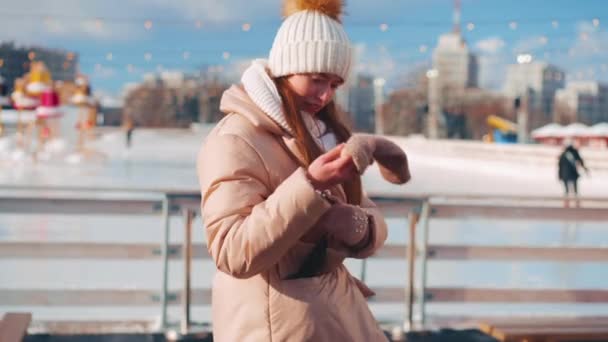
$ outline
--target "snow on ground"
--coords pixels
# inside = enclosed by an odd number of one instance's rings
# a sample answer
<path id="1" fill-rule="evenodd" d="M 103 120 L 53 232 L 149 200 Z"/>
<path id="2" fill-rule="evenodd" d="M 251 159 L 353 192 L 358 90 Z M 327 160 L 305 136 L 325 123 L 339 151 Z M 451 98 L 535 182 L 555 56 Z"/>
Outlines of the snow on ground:
<path id="1" fill-rule="evenodd" d="M 63 149 L 54 149 L 54 159 L 34 163 L 30 161 L 17 161 L 6 157 L 12 144 L 5 138 L 3 145 L 5 159 L 0 153 L 0 185 L 89 186 L 109 187 L 166 188 L 197 191 L 198 187 L 195 169 L 195 162 L 198 151 L 211 126 L 203 126 L 196 129 L 135 129 L 131 148 L 127 150 L 125 132 L 119 129 L 103 130 L 94 141 L 87 143 L 88 147 L 105 158 L 97 159 L 74 155 L 73 146 L 65 146 L 65 142 L 55 142 Z M 373 167 L 364 175 L 366 190 L 371 193 L 406 194 L 477 194 L 543 196 L 558 196 L 562 194 L 562 186 L 557 179 L 557 157 L 561 148 L 538 145 L 499 145 L 468 141 L 433 141 L 415 137 L 389 137 L 406 151 L 411 166 L 412 180 L 404 186 L 394 186 L 382 180 L 377 169 Z M 608 196 L 608 150 L 596 150 L 584 149 L 580 151 L 591 169 L 591 176 L 583 176 L 579 183 L 580 193 L 586 196 Z"/>

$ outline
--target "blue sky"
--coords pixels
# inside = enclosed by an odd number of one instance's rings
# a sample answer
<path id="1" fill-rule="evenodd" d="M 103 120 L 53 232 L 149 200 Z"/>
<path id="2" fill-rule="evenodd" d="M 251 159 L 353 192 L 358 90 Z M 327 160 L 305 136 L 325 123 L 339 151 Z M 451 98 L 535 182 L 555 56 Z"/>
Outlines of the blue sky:
<path id="1" fill-rule="evenodd" d="M 94 89 L 118 95 L 125 83 L 141 81 L 143 74 L 160 70 L 194 71 L 202 67 L 221 66 L 226 76 L 234 78 L 250 59 L 266 56 L 281 20 L 279 0 L 95 0 L 5 1 L 0 4 L 0 41 L 13 40 L 20 45 L 36 44 L 75 51 L 80 54 L 81 70 L 90 77 Z M 480 56 L 482 87 L 498 89 L 502 86 L 506 64 L 514 63 L 517 53 L 531 53 L 538 60 L 545 60 L 564 69 L 571 79 L 591 79 L 608 81 L 608 2 L 601 0 L 462 0 L 462 30 L 470 48 Z M 453 0 L 349 0 L 346 5 L 345 28 L 359 52 L 358 70 L 387 79 L 390 87 L 398 87 L 408 73 L 429 63 L 438 35 L 452 29 Z M 151 29 L 145 29 L 146 19 L 151 21 Z M 243 24 L 250 24 L 250 30 L 243 31 Z M 381 30 L 381 24 L 387 24 L 387 30 Z"/>

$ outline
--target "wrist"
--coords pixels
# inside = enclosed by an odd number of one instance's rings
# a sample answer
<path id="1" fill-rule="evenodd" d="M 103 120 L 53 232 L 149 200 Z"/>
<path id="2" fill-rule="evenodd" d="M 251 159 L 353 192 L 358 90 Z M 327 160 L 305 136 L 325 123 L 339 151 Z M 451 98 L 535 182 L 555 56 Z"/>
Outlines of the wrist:
<path id="1" fill-rule="evenodd" d="M 312 176 L 308 170 L 306 170 L 305 174 L 308 181 L 315 190 L 323 191 L 325 188 L 322 183 L 318 181 Z"/>

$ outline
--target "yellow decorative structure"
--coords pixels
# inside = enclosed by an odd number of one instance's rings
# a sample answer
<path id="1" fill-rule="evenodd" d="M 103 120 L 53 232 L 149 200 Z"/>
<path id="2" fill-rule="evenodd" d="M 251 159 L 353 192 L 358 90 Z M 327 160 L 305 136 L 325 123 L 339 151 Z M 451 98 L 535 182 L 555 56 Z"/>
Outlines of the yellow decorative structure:
<path id="1" fill-rule="evenodd" d="M 51 74 L 50 73 L 43 62 L 39 61 L 35 61 L 37 62 L 32 62 L 30 70 L 26 77 L 27 83 L 26 89 L 27 93 L 33 96 L 39 96 L 43 92 L 51 88 L 52 82 Z"/>
<path id="2" fill-rule="evenodd" d="M 495 115 L 489 115 L 487 118 L 487 124 L 491 127 L 499 130 L 505 133 L 515 133 L 517 132 L 517 128 L 516 124 L 512 122 L 502 118 Z"/>

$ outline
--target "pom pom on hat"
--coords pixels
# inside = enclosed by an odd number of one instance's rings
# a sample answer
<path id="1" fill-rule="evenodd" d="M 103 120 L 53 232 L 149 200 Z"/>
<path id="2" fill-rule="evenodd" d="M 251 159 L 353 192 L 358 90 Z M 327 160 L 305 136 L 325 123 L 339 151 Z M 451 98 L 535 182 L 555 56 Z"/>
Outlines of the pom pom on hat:
<path id="1" fill-rule="evenodd" d="M 333 19 L 340 22 L 340 17 L 342 13 L 343 4 L 343 0 L 285 0 L 283 7 L 283 14 L 285 18 L 297 12 L 307 10 L 320 12 Z"/>

